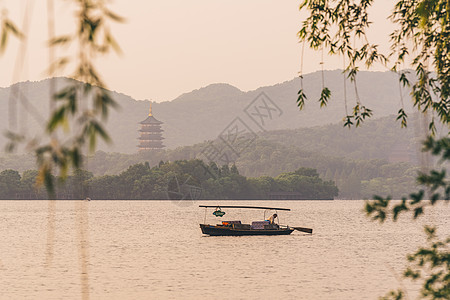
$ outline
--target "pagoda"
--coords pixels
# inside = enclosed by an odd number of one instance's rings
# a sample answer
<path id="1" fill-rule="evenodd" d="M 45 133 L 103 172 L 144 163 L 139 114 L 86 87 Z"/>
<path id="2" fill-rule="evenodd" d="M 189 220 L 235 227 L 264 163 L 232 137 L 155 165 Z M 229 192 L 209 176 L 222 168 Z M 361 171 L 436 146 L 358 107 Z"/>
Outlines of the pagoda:
<path id="1" fill-rule="evenodd" d="M 162 122 L 156 119 L 152 114 L 152 107 L 150 102 L 150 108 L 148 116 L 144 121 L 140 122 L 141 126 L 140 133 L 138 149 L 139 152 L 144 151 L 151 150 L 155 150 L 164 148 L 164 145 L 162 143 L 163 138 L 162 135 L 163 129 L 162 131 L 161 126 Z"/>

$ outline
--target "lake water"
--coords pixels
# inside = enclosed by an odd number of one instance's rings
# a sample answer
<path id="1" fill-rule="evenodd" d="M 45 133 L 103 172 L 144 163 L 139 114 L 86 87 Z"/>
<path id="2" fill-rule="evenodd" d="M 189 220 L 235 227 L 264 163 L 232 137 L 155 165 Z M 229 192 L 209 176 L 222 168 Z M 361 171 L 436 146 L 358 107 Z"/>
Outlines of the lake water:
<path id="1" fill-rule="evenodd" d="M 417 298 L 419 286 L 400 278 L 406 262 L 405 256 L 425 242 L 422 224 L 437 224 L 442 235 L 450 235 L 450 207 L 444 205 L 428 211 L 417 223 L 405 216 L 397 223 L 388 222 L 382 225 L 370 221 L 362 211 L 364 201 L 249 201 L 178 203 L 166 201 L 0 201 L 0 299 L 377 299 L 389 290 L 404 285 L 411 300 Z M 314 228 L 314 235 L 308 235 L 296 231 L 289 236 L 210 237 L 202 235 L 198 225 L 205 218 L 205 209 L 198 208 L 198 204 L 217 204 L 275 206 L 292 208 L 292 212 L 279 212 L 282 224 Z M 222 219 L 263 220 L 263 210 L 224 209 L 227 213 Z M 215 223 L 222 220 L 213 216 L 210 209 L 207 213 L 207 223 Z"/>

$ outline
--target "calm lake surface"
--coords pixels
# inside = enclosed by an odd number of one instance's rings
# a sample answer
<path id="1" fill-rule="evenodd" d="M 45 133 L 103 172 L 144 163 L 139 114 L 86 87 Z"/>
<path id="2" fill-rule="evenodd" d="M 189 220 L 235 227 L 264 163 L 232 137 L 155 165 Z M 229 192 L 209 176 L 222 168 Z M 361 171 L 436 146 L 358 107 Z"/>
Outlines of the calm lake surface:
<path id="1" fill-rule="evenodd" d="M 388 222 L 382 225 L 369 221 L 362 211 L 364 201 L 227 201 L 206 202 L 136 201 L 0 201 L 0 299 L 376 299 L 391 289 L 406 286 L 410 300 L 417 298 L 419 286 L 400 278 L 406 262 L 405 256 L 426 242 L 422 224 L 438 224 L 441 236 L 450 234 L 450 207 L 445 205 L 426 211 L 426 215 L 415 222 L 405 216 L 396 223 Z M 210 237 L 202 235 L 198 224 L 203 222 L 205 211 L 198 204 L 217 204 L 272 206 L 292 208 L 292 212 L 279 212 L 281 223 L 293 226 L 314 228 L 313 236 L 295 232 L 289 236 Z M 238 219 L 243 221 L 262 220 L 264 211 L 235 209 L 225 209 L 223 220 Z M 213 216 L 211 208 L 207 213 L 207 223 L 214 224 L 222 220 Z"/>

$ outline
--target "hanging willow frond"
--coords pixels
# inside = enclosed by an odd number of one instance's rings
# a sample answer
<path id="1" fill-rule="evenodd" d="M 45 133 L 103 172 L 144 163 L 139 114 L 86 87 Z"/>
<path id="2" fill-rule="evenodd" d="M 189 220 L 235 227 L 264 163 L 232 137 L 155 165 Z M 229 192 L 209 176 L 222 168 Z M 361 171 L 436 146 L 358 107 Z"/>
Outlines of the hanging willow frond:
<path id="1" fill-rule="evenodd" d="M 50 194 L 54 193 L 53 173 L 58 169 L 61 177 L 65 177 L 69 168 L 79 169 L 82 164 L 82 154 L 85 147 L 91 152 L 95 151 L 99 138 L 108 143 L 112 141 L 104 127 L 110 109 L 117 107 L 116 102 L 112 98 L 94 64 L 95 58 L 113 51 L 120 53 L 120 47 L 109 30 L 108 21 L 123 22 L 124 19 L 108 9 L 104 1 L 100 0 L 71 0 L 77 6 L 76 27 L 73 33 L 51 38 L 48 43 L 50 47 L 62 47 L 66 49 L 71 45 L 76 45 L 80 51 L 73 57 L 64 56 L 52 63 L 50 70 L 55 73 L 61 70 L 71 61 L 76 63 L 70 84 L 55 94 L 53 98 L 56 107 L 49 118 L 47 125 L 47 131 L 51 138 L 49 143 L 37 147 L 35 151 L 39 168 L 39 182 L 45 184 Z M 60 129 L 65 131 L 64 140 L 60 140 L 55 135 Z"/>

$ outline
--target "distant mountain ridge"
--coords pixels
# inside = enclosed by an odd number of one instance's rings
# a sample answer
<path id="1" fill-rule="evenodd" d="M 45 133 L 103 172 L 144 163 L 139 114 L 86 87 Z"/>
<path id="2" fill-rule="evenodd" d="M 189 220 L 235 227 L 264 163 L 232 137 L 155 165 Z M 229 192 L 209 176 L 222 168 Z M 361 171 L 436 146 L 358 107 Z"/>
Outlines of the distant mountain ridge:
<path id="1" fill-rule="evenodd" d="M 297 78 L 271 86 L 262 87 L 252 91 L 244 92 L 233 86 L 223 83 L 216 83 L 181 95 L 173 100 L 153 104 L 153 113 L 156 118 L 164 123 L 164 144 L 170 148 L 193 144 L 208 140 L 213 140 L 237 117 L 256 133 L 262 130 L 252 122 L 244 111 L 262 92 L 280 109 L 281 115 L 265 123 L 264 130 L 280 130 L 331 124 L 341 122 L 345 115 L 343 91 L 343 75 L 341 71 L 325 71 L 325 83 L 331 90 L 332 96 L 327 108 L 320 109 L 317 102 L 322 86 L 321 73 L 317 72 L 305 75 L 303 82 L 308 100 L 305 110 L 299 111 L 296 105 L 297 93 L 300 87 L 300 79 Z M 10 95 L 13 88 L 28 99 L 29 104 L 27 108 L 18 104 L 17 129 L 33 134 L 43 128 L 33 116 L 23 111 L 30 111 L 44 119 L 48 116 L 49 83 L 54 79 L 60 88 L 70 79 L 56 78 L 34 82 L 22 82 L 7 88 L 0 88 L 0 129 L 3 133 L 8 128 Z M 121 107 L 118 111 L 113 111 L 108 118 L 107 128 L 114 142 L 114 146 L 99 144 L 99 150 L 127 153 L 137 153 L 139 122 L 145 119 L 148 113 L 149 100 L 136 100 L 127 95 L 112 91 L 112 95 Z M 375 118 L 395 114 L 400 107 L 400 97 L 397 74 L 389 72 L 361 72 L 358 76 L 358 90 L 362 103 L 373 110 Z M 350 108 L 355 101 L 354 90 L 347 81 L 347 101 Z M 6 140 L 2 134 L 0 138 L 0 148 L 4 148 Z M 407 111 L 411 109 L 410 101 L 405 100 Z M 408 98 L 407 92 L 403 92 L 405 98 Z"/>

